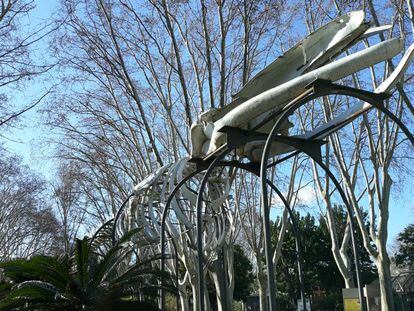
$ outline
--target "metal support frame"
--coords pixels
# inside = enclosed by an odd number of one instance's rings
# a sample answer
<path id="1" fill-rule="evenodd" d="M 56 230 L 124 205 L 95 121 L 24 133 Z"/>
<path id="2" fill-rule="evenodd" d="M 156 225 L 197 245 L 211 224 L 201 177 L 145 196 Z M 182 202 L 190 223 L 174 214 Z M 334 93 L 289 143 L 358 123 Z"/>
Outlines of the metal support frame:
<path id="1" fill-rule="evenodd" d="M 200 299 L 199 302 L 199 310 L 205 310 L 204 297 L 204 275 L 202 249 L 202 231 L 201 216 L 202 208 L 201 204 L 203 192 L 211 173 L 216 167 L 223 166 L 232 166 L 244 169 L 249 171 L 259 177 L 257 170 L 250 165 L 242 165 L 242 163 L 221 161 L 228 154 L 238 145 L 234 139 L 230 147 L 227 147 L 212 161 L 207 170 L 200 185 L 197 200 L 197 249 L 199 254 L 198 259 L 199 287 L 198 287 Z M 299 228 L 298 228 L 294 214 L 287 201 L 277 187 L 266 178 L 266 181 L 282 200 L 289 213 L 292 223 L 295 240 L 298 264 L 298 271 L 300 287 L 301 297 L 304 303 L 304 310 L 306 311 L 304 287 L 303 262 L 302 254 L 300 244 Z M 243 141 L 243 143 L 253 140 L 257 138 L 254 134 L 248 138 L 242 139 L 237 141 Z M 268 219 L 269 229 L 269 234 L 270 232 L 270 222 Z M 269 265 L 267 265 L 269 276 Z M 271 267 L 273 267 L 273 262 L 271 262 Z M 230 131 L 230 128 L 225 129 Z M 237 135 L 235 131 L 233 134 Z M 270 240 L 270 234 L 268 239 Z M 274 279 L 272 276 L 273 281 L 274 283 Z"/>
<path id="2" fill-rule="evenodd" d="M 112 245 L 115 245 L 116 239 L 116 227 L 119 219 L 126 205 L 129 201 L 134 195 L 134 193 L 131 193 L 124 201 L 121 206 L 118 210 L 114 218 L 113 228 L 112 231 Z"/>
<path id="3" fill-rule="evenodd" d="M 280 198 L 288 211 L 292 224 L 297 256 L 299 281 L 300 285 L 301 299 L 305 302 L 303 263 L 299 230 L 294 213 L 286 199 L 278 188 L 269 180 L 267 180 L 268 185 L 273 189 Z M 186 177 L 178 183 L 169 196 L 162 214 L 161 227 L 161 271 L 165 271 L 165 225 L 173 198 L 184 184 L 193 177 L 202 172 L 205 166 L 201 166 L 194 172 Z M 257 166 L 252 163 L 248 164 L 235 161 L 222 161 L 221 159 L 230 153 L 233 149 L 227 149 L 226 152 L 223 152 L 220 158 L 210 163 L 209 168 L 211 168 L 210 172 L 206 172 L 203 179 L 207 181 L 209 176 L 213 169 L 222 166 L 239 168 L 249 172 L 259 177 L 259 172 Z M 198 256 L 198 273 L 203 276 L 199 279 L 199 291 L 198 295 L 203 298 L 199 300 L 199 307 L 201 311 L 204 306 L 204 268 L 201 274 L 199 268 L 204 266 L 204 260 L 202 256 Z M 201 232 L 198 232 L 197 241 L 201 241 L 201 248 L 198 243 L 198 250 L 201 249 L 201 255 L 202 253 L 202 228 L 200 225 Z M 200 184 L 198 197 L 200 196 L 200 205 L 197 205 L 200 217 L 202 212 L 201 205 L 202 198 L 200 194 L 202 189 Z M 165 297 L 163 292 L 163 288 L 161 288 L 161 299 L 162 307 L 165 307 Z M 203 188 L 204 189 L 207 183 L 206 182 Z"/>
<path id="4" fill-rule="evenodd" d="M 359 297 L 361 304 L 362 310 L 365 310 L 363 299 L 363 289 L 361 285 L 360 268 L 359 254 L 354 236 L 355 228 L 355 223 L 353 211 L 340 184 L 333 174 L 323 162 L 319 156 L 316 156 L 295 142 L 285 141 L 283 142 L 297 149 L 302 151 L 310 157 L 324 170 L 336 187 L 346 207 L 350 220 L 351 242 L 353 247 L 356 275 L 358 287 Z M 276 138 L 279 122 L 277 122 L 271 132 L 266 142 L 264 151 L 263 152 L 260 175 L 261 177 L 263 208 L 264 213 L 263 218 L 264 223 L 269 220 L 268 194 L 266 184 L 264 180 L 266 177 L 267 162 L 269 155 L 271 145 Z M 274 277 L 269 277 L 273 271 L 269 268 L 273 268 L 271 257 L 269 261 L 269 256 L 266 256 L 266 262 L 268 267 L 268 284 L 272 284 L 270 280 Z M 275 310 L 275 303 L 272 307 L 272 298 L 275 299 L 275 292 L 270 292 L 270 310 Z M 315 145 L 320 148 L 320 144 L 316 141 Z M 265 233 L 265 244 L 266 242 L 266 231 Z M 266 226 L 264 230 L 267 230 Z"/>
<path id="5" fill-rule="evenodd" d="M 262 156 L 260 174 L 261 178 L 264 219 L 265 231 L 265 242 L 270 232 L 266 232 L 268 229 L 268 213 L 269 211 L 267 189 L 265 181 L 266 173 L 271 146 L 274 141 L 282 142 L 289 145 L 295 149 L 303 152 L 313 159 L 325 172 L 336 187 L 346 207 L 350 220 L 351 241 L 353 249 L 357 282 L 358 286 L 359 298 L 361 305 L 361 309 L 365 310 L 363 290 L 361 283 L 359 255 L 355 239 L 355 221 L 352 209 L 347 199 L 346 195 L 339 182 L 334 175 L 322 161 L 320 148 L 323 142 L 317 140 L 313 137 L 309 138 L 307 143 L 302 143 L 292 137 L 285 137 L 277 134 L 281 125 L 289 116 L 292 113 L 307 102 L 322 96 L 337 94 L 354 97 L 369 103 L 374 107 L 383 112 L 401 128 L 414 146 L 414 137 L 400 119 L 384 106 L 383 101 L 389 96 L 386 94 L 377 94 L 331 83 L 330 81 L 322 80 L 317 80 L 310 86 L 312 91 L 306 95 L 290 103 L 282 112 L 277 115 L 278 119 L 272 129 L 266 141 Z M 273 272 L 270 265 L 271 259 L 267 254 L 266 259 L 268 270 L 268 280 L 269 288 L 272 284 Z M 275 292 L 270 292 L 270 307 L 272 311 L 276 309 L 271 306 L 275 300 Z M 343 124 L 339 124 L 332 128 L 328 128 L 324 131 L 338 130 L 347 124 L 345 121 Z M 268 246 L 265 251 L 269 251 Z M 324 133 L 318 133 L 319 136 Z"/>
<path id="6" fill-rule="evenodd" d="M 284 136 L 278 134 L 279 127 L 288 117 L 292 113 L 306 103 L 320 97 L 330 95 L 340 95 L 353 97 L 369 103 L 385 114 L 400 127 L 410 141 L 414 146 L 414 137 L 400 119 L 384 106 L 383 101 L 390 96 L 386 94 L 378 94 L 345 86 L 334 84 L 329 81 L 318 79 L 308 86 L 308 90 L 278 111 L 268 117 L 257 126 L 249 131 L 231 127 L 223 127 L 220 131 L 227 134 L 227 143 L 215 152 L 202 159 L 192 159 L 198 165 L 196 170 L 181 180 L 170 193 L 161 217 L 161 270 L 165 271 L 165 239 L 166 221 L 172 200 L 181 187 L 189 180 L 201 172 L 205 172 L 198 189 L 196 208 L 197 214 L 197 246 L 198 294 L 199 298 L 198 305 L 198 310 L 205 310 L 204 291 L 204 273 L 203 242 L 202 238 L 203 228 L 201 219 L 203 194 L 208 182 L 208 178 L 215 168 L 219 166 L 237 167 L 248 171 L 260 177 L 262 192 L 262 213 L 266 260 L 269 296 L 269 306 L 271 311 L 276 311 L 276 285 L 274 281 L 274 270 L 271 251 L 269 204 L 267 186 L 270 186 L 281 199 L 289 213 L 293 228 L 293 232 L 295 236 L 301 297 L 306 311 L 306 305 L 304 289 L 303 268 L 302 264 L 303 260 L 300 244 L 300 235 L 295 216 L 286 199 L 276 186 L 267 179 L 266 175 L 267 169 L 292 157 L 303 152 L 316 162 L 334 184 L 338 191 L 346 207 L 350 221 L 351 240 L 355 263 L 355 270 L 362 310 L 365 310 L 361 281 L 359 256 L 354 234 L 356 229 L 354 214 L 341 185 L 334 175 L 324 163 L 321 156 L 321 146 L 327 142 L 316 138 L 338 130 L 348 124 L 351 120 L 346 120 L 341 123 L 329 127 L 309 138 L 304 138 Z M 266 140 L 259 169 L 259 164 L 251 163 L 243 163 L 236 161 L 223 161 L 234 149 L 254 140 Z M 291 146 L 295 151 L 279 160 L 270 164 L 267 163 L 271 157 L 270 152 L 271 144 L 276 141 Z M 269 134 L 256 132 L 263 124 L 275 119 L 277 120 Z M 160 304 L 163 309 L 165 303 L 165 295 L 162 287 Z M 114 220 L 114 231 L 120 212 L 126 204 L 125 201 Z M 164 286 L 164 276 L 162 276 L 160 285 Z M 352 118 L 354 119 L 365 112 L 365 110 Z M 113 242 L 116 236 L 113 232 Z"/>

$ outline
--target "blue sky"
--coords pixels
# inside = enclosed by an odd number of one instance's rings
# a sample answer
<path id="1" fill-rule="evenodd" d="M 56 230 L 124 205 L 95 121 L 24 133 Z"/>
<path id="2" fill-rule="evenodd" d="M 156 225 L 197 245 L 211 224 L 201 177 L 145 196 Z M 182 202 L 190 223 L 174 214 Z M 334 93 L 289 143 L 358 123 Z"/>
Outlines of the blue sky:
<path id="1" fill-rule="evenodd" d="M 23 115 L 20 126 L 1 134 L 5 136 L 0 138 L 4 142 L 7 149 L 22 156 L 25 163 L 33 169 L 41 173 L 49 180 L 53 178 L 54 167 L 54 163 L 50 156 L 53 155 L 53 148 L 46 143 L 47 139 L 51 135 L 49 129 L 42 125 L 43 117 L 38 111 L 42 106 Z M 391 201 L 389 228 L 389 245 L 393 244 L 396 236 L 404 227 L 410 223 L 414 223 L 414 205 L 411 194 L 407 188 L 400 193 L 394 192 Z M 40 96 L 50 86 L 45 82 L 40 80 L 24 87 L 24 89 L 15 91 L 12 97 L 12 102 L 16 105 L 23 105 Z M 31 27 L 35 27 L 39 24 L 47 21 L 56 10 L 58 4 L 58 0 L 38 0 L 36 9 L 27 17 Z M 43 41 L 36 46 L 37 53 L 47 56 L 47 42 Z"/>
<path id="2" fill-rule="evenodd" d="M 53 164 L 44 157 L 51 154 L 51 149 L 45 146 L 44 139 L 48 136 L 49 132 L 43 125 L 42 115 L 38 111 L 43 107 L 40 105 L 24 114 L 20 120 L 19 124 L 3 133 L 1 139 L 4 142 L 7 149 L 20 155 L 28 166 L 44 175 L 49 179 L 52 177 Z M 27 105 L 44 94 L 50 86 L 48 82 L 44 82 L 45 75 L 42 79 L 35 79 L 17 89 L 11 90 L 11 102 L 13 106 L 23 107 Z M 35 9 L 28 14 L 27 20 L 23 21 L 28 32 L 31 29 L 38 29 L 40 25 L 49 22 L 52 15 L 56 10 L 58 0 L 37 0 Z M 47 57 L 47 41 L 42 39 L 35 47 L 35 57 Z"/>

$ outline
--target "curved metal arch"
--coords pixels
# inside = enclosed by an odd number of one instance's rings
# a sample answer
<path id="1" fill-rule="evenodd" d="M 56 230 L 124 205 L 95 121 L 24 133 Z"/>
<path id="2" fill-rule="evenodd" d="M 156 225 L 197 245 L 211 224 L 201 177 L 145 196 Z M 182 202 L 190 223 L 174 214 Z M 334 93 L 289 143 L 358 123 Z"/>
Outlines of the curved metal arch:
<path id="1" fill-rule="evenodd" d="M 307 102 L 316 98 L 328 95 L 339 95 L 350 96 L 367 102 L 385 114 L 399 126 L 414 146 L 414 138 L 408 129 L 399 118 L 383 105 L 383 100 L 389 96 L 385 94 L 377 94 L 344 86 L 333 84 L 329 81 L 315 81 L 312 93 L 294 102 L 281 113 L 269 134 L 263 150 L 260 168 L 260 173 L 262 190 L 263 210 L 262 218 L 264 223 L 265 235 L 265 251 L 269 253 L 269 240 L 266 241 L 266 236 L 270 236 L 269 223 L 269 212 L 267 188 L 265 182 L 271 145 L 276 140 L 291 146 L 298 150 L 303 152 L 313 159 L 326 173 L 337 189 L 346 207 L 350 220 L 351 240 L 353 249 L 357 282 L 360 302 L 362 310 L 366 310 L 363 301 L 363 290 L 361 286 L 359 255 L 355 239 L 355 222 L 353 212 L 344 191 L 339 182 L 328 168 L 323 162 L 320 156 L 320 149 L 321 141 L 315 141 L 319 150 L 315 153 L 310 146 L 303 142 L 291 138 L 278 135 L 278 130 L 281 124 L 286 121 L 290 114 Z M 269 254 L 266 254 L 266 261 L 268 269 L 268 284 L 270 289 L 274 286 L 273 273 L 273 268 L 269 263 Z M 345 120 L 342 124 L 338 124 L 331 128 L 327 128 L 323 131 L 305 140 L 309 143 L 314 138 L 334 129 L 337 130 L 346 125 L 349 121 Z M 271 306 L 275 304 L 275 292 L 270 290 L 270 303 L 271 311 L 275 309 Z M 355 116 L 355 118 L 365 112 L 365 111 Z"/>
<path id="2" fill-rule="evenodd" d="M 198 302 L 199 310 L 205 310 L 204 291 L 204 280 L 203 257 L 202 224 L 201 215 L 202 217 L 202 199 L 203 193 L 208 181 L 209 176 L 217 165 L 217 163 L 223 159 L 227 154 L 233 150 L 233 148 L 227 147 L 217 155 L 208 167 L 205 173 L 199 186 L 196 204 L 196 213 L 197 243 L 197 253 L 198 287 L 198 295 L 199 297 Z"/>
<path id="3" fill-rule="evenodd" d="M 177 184 L 169 195 L 163 210 L 161 218 L 161 239 L 160 243 L 161 253 L 161 266 L 160 268 L 163 273 L 165 270 L 165 242 L 166 238 L 165 235 L 166 225 L 166 221 L 170 209 L 171 203 L 176 194 L 183 185 L 189 180 L 201 172 L 203 170 L 196 169 L 195 171 L 188 175 L 179 182 Z M 160 305 L 163 310 L 165 305 L 165 300 L 164 283 L 165 285 L 164 274 L 161 277 L 161 300 Z"/>
<path id="4" fill-rule="evenodd" d="M 229 162 L 221 160 L 228 154 L 233 151 L 233 147 L 228 147 L 221 152 L 211 163 L 206 171 L 199 188 L 196 207 L 197 209 L 197 242 L 198 264 L 198 275 L 199 273 L 198 282 L 199 282 L 198 287 L 199 303 L 198 301 L 199 310 L 205 310 L 204 297 L 204 278 L 202 248 L 202 225 L 201 221 L 202 205 L 201 207 L 203 193 L 210 175 L 213 170 L 217 167 L 222 166 L 235 167 L 243 169 L 252 173 L 259 177 L 260 177 L 259 173 L 251 166 L 235 161 Z M 266 181 L 281 199 L 288 211 L 292 223 L 293 231 L 295 238 L 295 242 L 298 264 L 298 271 L 301 295 L 301 298 L 304 303 L 304 310 L 306 311 L 304 286 L 303 265 L 303 260 L 300 243 L 299 229 L 293 212 L 289 204 L 286 199 L 280 191 L 270 180 L 266 179 Z M 256 138 L 252 136 L 249 140 L 253 140 Z M 271 261 L 271 265 L 273 268 L 273 264 Z"/>
<path id="5" fill-rule="evenodd" d="M 300 284 L 301 298 L 304 302 L 305 297 L 304 294 L 303 261 L 303 259 L 300 244 L 300 236 L 295 216 L 289 204 L 284 196 L 276 186 L 269 180 L 267 180 L 268 185 L 275 191 L 282 201 L 288 211 L 292 224 L 295 240 L 298 264 L 298 271 Z M 177 184 L 169 196 L 163 210 L 161 222 L 161 271 L 165 271 L 165 231 L 166 221 L 172 200 L 180 188 L 189 180 L 204 170 L 202 169 L 198 169 L 187 176 Z M 223 161 L 217 160 L 217 166 L 236 167 L 250 172 L 259 177 L 259 173 L 255 168 L 248 164 L 242 163 L 235 161 Z M 123 211 L 130 198 L 134 196 L 132 192 L 122 204 L 114 218 L 105 223 L 102 227 L 109 225 L 113 220 L 112 239 L 112 243 L 115 244 L 115 234 L 116 226 L 121 214 Z M 161 286 L 161 306 L 165 307 L 165 294 Z M 174 244 L 176 260 L 175 266 L 178 272 L 177 266 L 178 264 L 176 247 Z M 163 275 L 161 278 L 161 285 L 164 285 Z M 178 296 L 175 300 L 178 308 Z M 254 136 L 249 139 L 254 140 Z M 227 152 L 222 155 L 225 156 Z"/>
<path id="6" fill-rule="evenodd" d="M 303 311 L 307 311 L 306 302 L 304 281 L 303 262 L 303 256 L 301 244 L 300 234 L 300 230 L 295 216 L 291 207 L 289 203 L 285 197 L 279 189 L 275 186 L 273 182 L 266 178 L 266 182 L 278 196 L 282 201 L 289 214 L 292 225 L 293 232 L 295 240 L 295 245 L 297 257 L 298 272 L 300 293 L 303 304 Z M 226 162 L 224 165 L 231 167 L 236 167 L 248 171 L 253 174 L 260 178 L 260 173 L 250 165 L 242 163 L 236 161 L 234 162 Z"/>
<path id="7" fill-rule="evenodd" d="M 313 159 L 325 172 L 334 184 L 340 195 L 346 207 L 350 220 L 351 241 L 353 249 L 355 266 L 357 282 L 358 286 L 359 296 L 360 301 L 363 302 L 363 289 L 361 285 L 360 269 L 359 254 L 356 244 L 354 233 L 355 233 L 355 222 L 353 212 L 347 199 L 344 191 L 341 186 L 339 182 L 333 174 L 325 164 L 321 160 L 321 159 L 315 156 L 297 143 L 283 142 L 294 147 L 303 152 Z M 266 214 L 261 217 L 265 220 L 263 221 L 268 221 L 269 216 L 268 197 L 266 184 L 263 182 L 263 178 L 265 178 L 266 168 L 267 167 L 266 162 L 262 162 L 261 167 L 261 172 L 262 198 L 264 207 L 262 211 Z M 276 135 L 276 131 L 272 131 L 266 143 L 262 158 L 262 161 L 267 159 L 273 139 L 272 134 Z M 272 268 L 268 263 L 268 256 L 266 256 L 266 260 L 268 268 L 268 279 L 268 283 L 271 283 L 271 278 L 269 276 L 272 271 L 269 271 L 269 266 L 272 270 Z M 365 310 L 365 307 L 363 303 L 361 303 L 362 310 Z M 264 219 L 267 213 L 267 219 Z"/>
<path id="8" fill-rule="evenodd" d="M 113 219 L 114 221 L 112 231 L 112 245 L 115 245 L 116 236 L 116 226 L 119 219 L 126 205 L 129 201 L 135 194 L 133 193 L 131 193 L 124 201 L 121 206 L 118 210 L 114 218 Z"/>

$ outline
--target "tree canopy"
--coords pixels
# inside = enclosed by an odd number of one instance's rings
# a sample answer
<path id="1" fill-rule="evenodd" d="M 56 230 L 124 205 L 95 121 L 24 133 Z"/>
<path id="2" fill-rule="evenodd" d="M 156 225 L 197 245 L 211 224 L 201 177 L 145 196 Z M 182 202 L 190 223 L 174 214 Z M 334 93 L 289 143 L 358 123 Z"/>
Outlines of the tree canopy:
<path id="1" fill-rule="evenodd" d="M 398 249 L 395 255 L 395 261 L 398 267 L 402 267 L 414 269 L 414 224 L 410 224 L 412 225 L 407 226 L 403 231 L 399 233 L 397 238 L 398 244 Z"/>

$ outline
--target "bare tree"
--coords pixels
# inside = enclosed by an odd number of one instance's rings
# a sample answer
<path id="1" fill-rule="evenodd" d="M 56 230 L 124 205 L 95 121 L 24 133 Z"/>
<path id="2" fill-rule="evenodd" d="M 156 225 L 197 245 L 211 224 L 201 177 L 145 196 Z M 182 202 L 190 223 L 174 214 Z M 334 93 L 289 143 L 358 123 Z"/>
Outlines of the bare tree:
<path id="1" fill-rule="evenodd" d="M 51 24 L 41 25 L 36 30 L 29 30 L 27 18 L 28 14 L 34 9 L 35 5 L 34 1 L 26 0 L 2 0 L 0 6 L 0 36 L 2 43 L 0 47 L 0 127 L 13 122 L 21 115 L 39 104 L 48 93 L 47 92 L 28 104 L 20 105 L 13 107 L 9 100 L 11 96 L 18 88 L 23 86 L 25 82 L 29 81 L 50 69 L 51 65 L 46 64 L 34 58 L 33 54 L 32 47 L 51 33 L 54 29 Z"/>
<path id="2" fill-rule="evenodd" d="M 81 181 L 83 180 L 82 172 L 76 164 L 70 162 L 66 165 L 63 165 L 59 168 L 58 175 L 54 184 L 52 185 L 53 189 L 53 197 L 56 203 L 55 208 L 61 224 L 61 232 L 63 240 L 63 246 L 65 253 L 69 254 L 71 251 L 71 244 L 80 234 L 85 233 L 87 227 L 89 214 L 84 200 L 85 196 Z M 85 232 L 79 232 L 83 230 Z"/>
<path id="3" fill-rule="evenodd" d="M 38 254 L 50 254 L 57 253 L 59 250 L 56 246 L 59 240 L 59 223 L 55 217 L 52 209 L 48 207 L 46 187 L 44 182 L 35 174 L 22 164 L 21 159 L 15 156 L 9 156 L 4 149 L 0 149 L 0 260 L 3 261 L 13 258 L 19 257 L 23 258 Z"/>
<path id="4" fill-rule="evenodd" d="M 68 0 L 61 3 L 61 21 L 63 25 L 54 37 L 53 46 L 56 59 L 59 63 L 61 87 L 49 106 L 50 125 L 65 139 L 58 139 L 60 159 L 75 163 L 82 176 L 79 186 L 84 192 L 88 212 L 100 223 L 112 217 L 136 184 L 157 168 L 187 155 L 189 150 L 189 128 L 194 119 L 209 108 L 226 109 L 232 94 L 240 89 L 258 69 L 263 68 L 271 57 L 280 54 L 306 33 L 299 29 L 292 30 L 297 22 L 307 22 L 307 32 L 311 32 L 341 12 L 360 8 L 368 10 L 375 21 L 375 8 L 370 1 L 304 1 L 256 1 L 224 1 L 202 0 L 192 3 L 182 1 Z M 324 151 L 326 163 L 336 172 L 346 190 L 348 198 L 359 221 L 359 228 L 364 234 L 364 244 L 384 272 L 381 281 L 383 294 L 389 296 L 389 278 L 387 274 L 386 231 L 390 184 L 389 172 L 397 145 L 403 144 L 398 129 L 380 115 L 367 114 L 362 123 L 357 120 L 348 128 L 330 138 L 330 143 Z M 314 166 L 299 165 L 301 171 L 296 173 L 314 177 L 317 191 L 326 210 L 326 219 L 330 232 L 334 257 L 348 287 L 354 286 L 350 261 L 347 254 L 350 238 L 349 225 L 343 234 L 339 234 L 333 218 L 332 208 L 338 198 L 328 179 Z M 262 255 L 260 218 L 255 210 L 260 204 L 256 197 L 250 210 L 241 208 L 235 217 L 242 220 L 244 234 L 255 257 L 264 306 L 265 278 Z M 328 121 L 342 108 L 350 105 L 350 101 L 325 98 L 318 110 L 311 105 L 302 113 L 291 117 L 302 130 L 316 127 L 319 121 Z M 391 64 L 385 64 L 368 73 L 342 82 L 359 87 L 376 86 L 380 79 L 388 74 Z M 398 114 L 404 116 L 407 107 L 412 107 L 409 101 L 410 92 L 404 92 L 407 82 L 399 87 L 399 95 L 389 102 Z M 372 212 L 371 221 L 373 235 L 367 232 L 359 214 L 361 197 L 368 194 L 373 202 L 368 209 Z M 184 288 L 195 285 L 194 255 L 181 254 L 192 280 L 185 279 Z M 400 20 L 413 21 L 409 14 L 402 16 L 405 7 L 394 9 L 390 5 L 387 9 L 395 13 L 391 21 L 396 29 Z M 293 204 L 297 195 L 295 181 L 287 181 L 289 201 Z M 280 231 L 274 259 L 277 263 L 284 230 Z M 282 229 L 286 226 L 288 218 L 285 210 L 282 219 Z M 243 188 L 247 192 L 253 185 L 245 181 Z M 239 206 L 254 198 L 246 198 L 245 202 L 238 202 Z M 401 26 L 400 32 L 407 33 L 406 29 Z M 187 238 L 182 238 L 183 245 L 188 242 Z M 377 212 L 371 207 L 377 204 Z M 391 301 L 385 300 L 383 306 Z"/>
<path id="5" fill-rule="evenodd" d="M 66 139 L 58 141 L 60 159 L 78 162 L 85 174 L 92 205 L 105 206 L 106 212 L 102 215 L 113 215 L 122 202 L 128 195 L 132 187 L 157 167 L 186 155 L 190 151 L 188 130 L 192 120 L 208 106 L 220 106 L 232 99 L 230 95 L 240 87 L 256 68 L 261 68 L 266 64 L 258 59 L 267 57 L 268 50 L 276 44 L 274 33 L 282 22 L 278 12 L 284 8 L 278 1 L 246 1 L 242 3 L 231 1 L 226 2 L 204 1 L 194 6 L 178 2 L 155 1 L 131 2 L 126 0 L 114 1 L 84 1 L 66 1 L 62 3 L 62 18 L 56 22 L 64 24 L 56 33 L 52 45 L 61 70 L 62 87 L 51 101 L 48 109 L 50 125 Z M 240 50 L 236 42 L 244 42 L 245 48 Z M 238 13 L 243 11 L 250 16 L 241 18 Z M 287 27 L 291 20 L 289 15 L 283 27 Z M 217 20 L 216 10 L 220 11 L 221 17 Z M 238 31 L 243 27 L 249 28 L 242 32 Z M 206 77 L 210 82 L 207 90 Z M 282 29 L 276 34 L 284 35 Z M 219 24 L 221 32 L 216 31 Z"/>
<path id="6" fill-rule="evenodd" d="M 405 161 L 410 158 L 407 153 L 405 140 L 397 126 L 381 113 L 371 112 L 339 132 L 331 136 L 324 152 L 326 163 L 336 174 L 346 192 L 347 198 L 356 217 L 359 229 L 362 234 L 364 247 L 374 260 L 378 270 L 382 310 L 393 310 L 392 286 L 390 268 L 390 260 L 387 249 L 389 212 L 393 180 L 403 180 L 404 171 L 408 173 L 412 170 L 399 169 L 397 174 L 397 167 L 401 167 L 400 159 Z M 313 168 L 316 188 L 326 209 L 326 219 L 331 237 L 333 254 L 347 287 L 355 287 L 350 260 L 347 254 L 350 241 L 349 224 L 343 235 L 336 229 L 332 212 L 333 202 L 338 199 L 336 190 L 330 185 L 329 178 L 318 170 L 314 163 Z M 404 2 L 374 5 L 372 1 L 358 2 L 347 4 L 334 1 L 336 11 L 332 16 L 351 7 L 365 9 L 370 14 L 374 24 L 379 25 L 378 8 L 387 10 L 386 22 L 392 25 L 392 29 L 401 33 L 404 38 L 408 31 L 402 21 L 408 17 L 403 6 Z M 307 110 L 301 121 L 302 126 L 316 126 L 320 117 L 324 118 L 324 121 L 332 119 L 340 110 L 353 104 L 349 99 L 326 97 L 319 104 L 320 110 L 314 107 Z M 349 80 L 344 82 L 358 88 L 367 89 L 375 89 L 389 74 L 395 67 L 391 60 L 379 66 L 371 67 L 367 75 L 355 75 Z M 407 121 L 412 107 L 407 89 L 411 89 L 410 83 L 400 82 L 397 87 L 397 93 L 386 101 L 386 105 L 393 113 Z M 325 7 L 325 13 L 320 12 L 321 7 L 309 0 L 306 13 L 309 30 L 319 26 L 321 16 L 328 15 L 329 9 Z M 368 229 L 362 214 L 366 212 L 369 216 L 369 225 Z M 378 38 L 384 41 L 385 35 L 380 33 Z M 368 198 L 368 203 L 363 202 L 364 198 Z M 365 40 L 364 46 L 371 44 Z"/>

